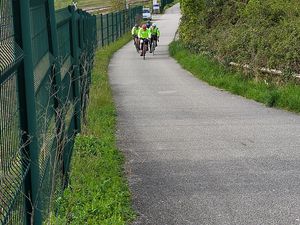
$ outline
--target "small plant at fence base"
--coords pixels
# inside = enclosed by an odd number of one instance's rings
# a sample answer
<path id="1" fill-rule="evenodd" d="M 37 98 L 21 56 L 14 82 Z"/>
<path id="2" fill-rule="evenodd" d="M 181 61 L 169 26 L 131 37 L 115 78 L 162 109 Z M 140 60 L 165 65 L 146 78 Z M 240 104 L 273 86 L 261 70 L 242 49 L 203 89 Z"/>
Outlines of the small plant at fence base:
<path id="1" fill-rule="evenodd" d="M 247 64 L 254 68 L 266 68 L 275 69 L 283 71 L 291 71 L 296 74 L 300 74 L 300 57 L 299 50 L 300 28 L 299 7 L 294 7 L 299 5 L 299 0 L 281 1 L 283 0 L 246 1 L 232 1 L 226 0 L 218 1 L 200 0 L 196 1 L 192 0 L 181 0 L 182 17 L 180 27 L 180 35 L 182 42 L 192 50 L 199 52 L 206 51 L 218 58 L 221 61 L 226 63 L 235 62 L 243 65 Z"/>

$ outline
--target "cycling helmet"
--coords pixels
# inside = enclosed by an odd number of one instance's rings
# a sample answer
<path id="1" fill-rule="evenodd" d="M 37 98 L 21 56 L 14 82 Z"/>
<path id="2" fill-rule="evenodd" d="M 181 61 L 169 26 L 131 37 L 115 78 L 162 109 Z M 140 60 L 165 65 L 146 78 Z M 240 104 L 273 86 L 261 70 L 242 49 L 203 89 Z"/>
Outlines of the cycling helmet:
<path id="1" fill-rule="evenodd" d="M 142 29 L 144 30 L 148 29 L 147 28 L 146 24 L 143 24 Z"/>
<path id="2" fill-rule="evenodd" d="M 154 27 L 156 27 L 156 24 L 154 23 L 151 25 Z"/>
<path id="3" fill-rule="evenodd" d="M 150 28 L 151 24 L 151 21 L 149 19 L 146 24 L 147 28 Z"/>
<path id="4" fill-rule="evenodd" d="M 136 23 L 135 26 L 137 28 L 140 26 Z"/>

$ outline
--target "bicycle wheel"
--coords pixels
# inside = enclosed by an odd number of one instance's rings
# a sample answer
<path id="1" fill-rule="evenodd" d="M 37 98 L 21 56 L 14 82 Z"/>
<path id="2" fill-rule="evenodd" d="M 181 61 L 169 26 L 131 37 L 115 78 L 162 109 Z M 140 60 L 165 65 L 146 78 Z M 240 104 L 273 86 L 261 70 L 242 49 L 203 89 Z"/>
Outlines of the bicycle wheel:
<path id="1" fill-rule="evenodd" d="M 136 38 L 135 43 L 136 50 L 139 54 L 139 47 L 138 40 Z"/>
<path id="2" fill-rule="evenodd" d="M 155 48 L 155 41 L 153 41 L 152 44 L 152 52 L 154 56 Z"/>
<path id="3" fill-rule="evenodd" d="M 145 58 L 147 46 L 144 42 L 143 47 L 143 60 L 145 60 Z"/>

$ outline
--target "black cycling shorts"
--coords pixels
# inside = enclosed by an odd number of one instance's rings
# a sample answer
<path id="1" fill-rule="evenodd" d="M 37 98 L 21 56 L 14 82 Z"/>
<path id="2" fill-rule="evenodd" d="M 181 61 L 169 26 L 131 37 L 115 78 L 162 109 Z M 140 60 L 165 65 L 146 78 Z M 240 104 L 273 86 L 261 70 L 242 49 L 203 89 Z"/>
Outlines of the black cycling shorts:
<path id="1" fill-rule="evenodd" d="M 153 40 L 157 41 L 158 40 L 158 36 L 156 35 L 151 35 L 151 43 Z"/>

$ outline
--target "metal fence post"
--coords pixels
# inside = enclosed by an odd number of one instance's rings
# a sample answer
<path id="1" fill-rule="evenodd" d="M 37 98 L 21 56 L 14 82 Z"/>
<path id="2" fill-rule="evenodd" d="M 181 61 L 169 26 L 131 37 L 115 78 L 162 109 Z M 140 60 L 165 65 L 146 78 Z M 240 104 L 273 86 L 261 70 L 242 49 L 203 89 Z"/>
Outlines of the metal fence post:
<path id="1" fill-rule="evenodd" d="M 110 37 L 109 30 L 110 32 L 109 23 L 109 14 L 106 14 L 107 29 L 107 43 L 109 46 L 110 42 Z"/>
<path id="2" fill-rule="evenodd" d="M 63 143 L 63 123 L 61 117 L 61 105 L 62 93 L 61 86 L 62 88 L 61 75 L 61 65 L 58 60 L 59 54 L 58 40 L 57 33 L 57 26 L 54 5 L 54 0 L 48 0 L 47 2 L 49 10 L 47 17 L 49 18 L 47 26 L 50 33 L 48 32 L 50 47 L 49 49 L 53 56 L 54 60 L 52 67 L 51 75 L 53 82 L 49 85 L 51 85 L 54 91 L 54 102 L 55 114 L 56 138 L 56 144 L 55 151 L 52 150 L 51 165 L 55 165 L 56 156 L 62 151 L 61 146 L 62 141 Z M 52 173 L 56 173 L 52 170 L 50 172 L 52 178 Z M 56 181 L 51 181 L 54 182 Z"/>
<path id="3" fill-rule="evenodd" d="M 117 23 L 116 18 L 116 12 L 114 13 L 112 13 L 113 28 L 113 41 L 117 40 L 116 39 L 116 27 Z"/>
<path id="4" fill-rule="evenodd" d="M 130 26 L 131 28 L 131 22 L 132 24 L 131 20 L 132 22 L 132 10 L 133 9 L 129 8 L 128 15 L 129 20 L 128 21 L 128 25 L 127 29 L 129 29 Z"/>
<path id="5" fill-rule="evenodd" d="M 121 37 L 122 33 L 122 11 L 120 11 L 118 15 L 119 19 L 119 37 Z"/>
<path id="6" fill-rule="evenodd" d="M 32 224 L 42 224 L 42 217 L 40 209 L 39 192 L 40 175 L 39 172 L 39 153 L 37 135 L 37 128 L 35 98 L 34 80 L 33 69 L 32 46 L 31 42 L 30 11 L 30 0 L 19 0 L 20 8 L 20 15 L 22 38 L 22 43 L 21 47 L 23 48 L 24 54 L 23 73 L 24 71 L 23 77 L 25 92 L 25 96 L 23 96 L 23 100 L 26 101 L 26 121 L 27 129 L 26 131 L 30 137 L 30 142 L 28 146 L 30 161 L 30 167 L 29 171 L 30 175 L 30 179 L 25 184 L 25 193 L 29 195 L 29 199 L 31 202 L 32 206 L 31 210 L 27 208 L 27 223 Z"/>
<path id="7" fill-rule="evenodd" d="M 116 12 L 115 15 L 115 40 L 119 39 L 118 38 L 118 12 Z"/>
<path id="8" fill-rule="evenodd" d="M 103 14 L 100 15 L 101 30 L 100 33 L 101 31 L 101 47 L 105 46 L 104 45 L 104 41 L 103 26 Z"/>
<path id="9" fill-rule="evenodd" d="M 115 38 L 115 30 L 114 26 L 115 28 L 114 19 L 114 14 L 112 11 L 111 15 L 111 19 L 112 29 L 112 42 L 114 42 Z"/>
<path id="10" fill-rule="evenodd" d="M 134 8 L 132 14 L 131 22 L 130 27 L 133 27 L 135 20 L 136 12 L 136 8 Z"/>
<path id="11" fill-rule="evenodd" d="M 128 27 L 129 17 L 128 18 L 130 8 L 129 6 L 129 10 L 128 8 L 125 13 L 124 28 L 124 32 L 127 32 Z"/>
<path id="12" fill-rule="evenodd" d="M 75 124 L 76 132 L 80 132 L 81 128 L 81 106 L 80 85 L 80 73 L 79 69 L 80 65 L 79 58 L 79 50 L 78 29 L 76 21 L 77 21 L 75 7 L 73 6 L 74 7 L 69 7 L 69 9 L 72 15 L 71 24 L 71 44 L 73 61 L 74 77 L 74 89 L 75 112 L 76 120 L 75 118 L 76 123 Z"/>
<path id="13" fill-rule="evenodd" d="M 17 82 L 18 95 L 20 110 L 19 108 L 20 122 L 20 129 L 24 132 L 21 136 L 21 145 L 30 141 L 28 134 L 28 130 L 27 111 L 25 93 L 26 93 L 25 88 L 24 63 L 18 67 L 17 73 L 18 71 Z M 25 174 L 24 181 L 23 187 L 25 204 L 24 205 L 24 221 L 26 225 L 30 225 L 31 223 L 32 215 L 31 217 L 32 208 L 31 204 L 32 200 L 31 175 L 30 171 Z M 20 11 L 20 1 L 12 1 L 12 5 L 14 22 L 15 42 L 20 46 L 23 47 L 22 40 L 22 31 Z M 27 167 L 26 163 L 30 157 L 30 149 L 26 146 L 22 148 L 22 171 L 25 173 Z"/>
<path id="14" fill-rule="evenodd" d="M 83 19 L 83 15 L 82 10 L 78 10 L 79 18 L 79 44 L 81 49 L 84 48 L 84 33 L 83 35 L 84 31 L 83 26 L 84 26 Z"/>
<path id="15" fill-rule="evenodd" d="M 119 38 L 122 34 L 122 11 L 120 11 L 118 15 L 119 19 Z"/>
<path id="16" fill-rule="evenodd" d="M 120 19 L 119 18 L 120 12 L 117 12 L 116 16 L 117 22 L 117 40 L 120 36 Z"/>
<path id="17" fill-rule="evenodd" d="M 123 10 L 122 13 L 122 26 L 121 24 L 122 28 L 122 36 L 125 32 L 125 20 L 124 16 L 125 14 L 125 10 Z"/>

